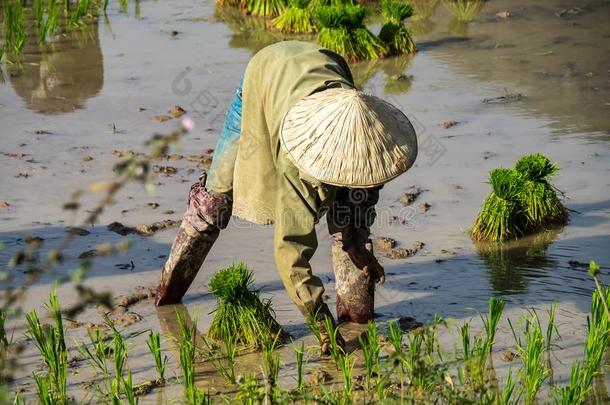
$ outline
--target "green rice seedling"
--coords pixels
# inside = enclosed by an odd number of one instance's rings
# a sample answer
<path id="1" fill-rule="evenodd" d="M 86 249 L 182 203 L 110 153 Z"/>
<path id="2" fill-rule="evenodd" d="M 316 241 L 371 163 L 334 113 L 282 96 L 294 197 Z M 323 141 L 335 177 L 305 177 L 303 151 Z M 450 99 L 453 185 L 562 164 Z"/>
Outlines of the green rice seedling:
<path id="1" fill-rule="evenodd" d="M 340 6 L 321 6 L 316 11 L 316 18 L 319 26 L 317 39 L 319 44 L 323 47 L 333 50 L 349 60 L 357 60 L 357 53 L 349 31 L 345 26 L 347 23 L 347 17 L 344 8 Z"/>
<path id="2" fill-rule="evenodd" d="M 399 375 L 400 390 L 401 404 L 404 397 L 404 353 L 402 339 L 402 332 L 398 323 L 394 321 L 390 321 L 388 324 L 390 335 L 390 340 L 395 352 L 395 358 L 394 365 L 395 365 Z"/>
<path id="3" fill-rule="evenodd" d="M 123 380 L 123 384 L 122 385 L 124 394 L 128 404 L 131 405 L 136 405 L 139 403 L 139 399 L 136 397 L 132 380 L 132 373 L 130 368 L 127 374 L 127 378 Z"/>
<path id="4" fill-rule="evenodd" d="M 274 338 L 267 339 L 264 343 L 263 348 L 263 364 L 262 366 L 265 378 L 266 386 L 266 393 L 267 397 L 271 403 L 277 402 L 277 399 L 279 395 L 279 389 L 278 382 L 279 384 L 280 361 L 280 355 L 275 351 L 279 338 L 279 334 Z"/>
<path id="5" fill-rule="evenodd" d="M 363 351 L 367 385 L 367 389 L 371 389 L 371 382 L 374 376 L 379 375 L 380 371 L 379 357 L 380 355 L 380 347 L 377 338 L 377 327 L 374 321 L 369 321 L 368 325 L 366 338 L 359 337 L 359 341 Z"/>
<path id="6" fill-rule="evenodd" d="M 219 374 L 224 377 L 229 384 L 234 384 L 237 380 L 234 367 L 235 363 L 235 359 L 237 352 L 232 336 L 227 335 L 222 345 L 215 342 L 212 342 L 202 336 L 201 339 L 204 345 L 205 350 L 205 354 L 213 364 Z M 220 356 L 215 355 L 220 352 Z"/>
<path id="7" fill-rule="evenodd" d="M 426 379 L 425 372 L 425 366 L 424 361 L 421 355 L 423 343 L 423 334 L 419 333 L 408 335 L 408 348 L 406 354 L 405 364 L 408 372 L 411 378 L 411 383 L 418 387 L 424 387 Z"/>
<path id="8" fill-rule="evenodd" d="M 109 375 L 106 362 L 110 349 L 105 340 L 105 337 L 99 327 L 95 329 L 95 333 L 90 329 L 87 330 L 88 335 L 92 350 L 87 345 L 83 343 L 77 346 L 77 350 L 85 360 L 89 363 L 91 367 L 100 372 L 105 376 Z"/>
<path id="9" fill-rule="evenodd" d="M 50 292 L 49 297 L 49 302 L 45 306 L 45 307 L 53 319 L 55 323 L 55 332 L 57 336 L 58 343 L 60 346 L 60 350 L 66 351 L 65 336 L 65 329 L 63 325 L 63 320 L 61 311 L 61 307 L 58 299 L 57 292 L 56 288 Z"/>
<path id="10" fill-rule="evenodd" d="M 128 11 L 128 0 L 119 0 L 119 11 L 123 13 L 127 13 Z"/>
<path id="11" fill-rule="evenodd" d="M 158 375 L 160 381 L 165 381 L 165 372 L 168 359 L 167 355 L 162 355 L 161 344 L 161 338 L 160 333 L 151 331 L 147 341 L 147 345 L 153 357 Z"/>
<path id="12" fill-rule="evenodd" d="M 546 157 L 540 154 L 533 154 L 522 157 L 515 165 L 515 170 L 522 176 L 524 181 L 522 190 L 520 197 L 525 212 L 531 224 L 533 230 L 539 229 L 547 225 L 557 224 L 561 224 L 565 223 L 568 217 L 568 212 L 559 199 L 556 192 L 556 188 L 550 184 L 549 179 L 556 174 L 559 170 L 558 166 Z"/>
<path id="13" fill-rule="evenodd" d="M 271 300 L 263 300 L 259 298 L 260 291 L 252 289 L 253 279 L 253 274 L 244 264 L 240 263 L 219 271 L 211 280 L 210 287 L 218 302 L 217 307 L 214 311 L 214 316 L 207 336 L 218 341 L 225 341 L 225 335 L 230 335 L 235 343 L 256 347 L 261 347 L 264 340 L 276 336 L 279 332 L 282 342 L 287 336 L 274 317 Z"/>
<path id="14" fill-rule="evenodd" d="M 386 52 L 384 44 L 364 27 L 363 20 L 367 11 L 363 6 L 356 4 L 337 4 L 339 5 L 323 6 L 319 7 L 316 11 L 316 16 L 318 24 L 318 41 L 321 46 L 332 50 L 340 54 L 345 58 L 351 61 L 366 59 L 374 59 L 385 56 Z"/>
<path id="15" fill-rule="evenodd" d="M 549 371 L 542 359 L 542 355 L 544 351 L 545 343 L 544 337 L 536 314 L 534 312 L 528 320 L 526 320 L 525 335 L 525 342 L 522 344 L 520 339 L 518 339 L 516 348 L 522 360 L 522 368 L 521 372 L 522 378 L 522 384 L 525 389 L 525 399 L 526 403 L 532 403 L 534 400 L 542 384 L 549 376 Z"/>
<path id="16" fill-rule="evenodd" d="M 314 16 L 309 6 L 310 0 L 288 0 L 288 7 L 277 17 L 272 21 L 273 25 L 280 31 L 288 33 L 309 33 L 315 31 Z"/>
<path id="17" fill-rule="evenodd" d="M 485 333 L 485 350 L 487 353 L 491 353 L 496 332 L 498 324 L 504 309 L 505 304 L 504 300 L 491 297 L 489 301 L 489 315 L 487 316 L 480 315 Z"/>
<path id="18" fill-rule="evenodd" d="M 480 0 L 448 0 L 447 3 L 455 19 L 461 22 L 469 22 L 473 20 L 481 11 L 484 6 L 484 1 Z"/>
<path id="19" fill-rule="evenodd" d="M 595 307 L 598 302 L 601 302 L 604 311 L 606 316 L 606 322 L 610 321 L 610 312 L 607 301 L 608 293 L 608 289 L 602 289 L 601 285 L 599 281 L 598 276 L 600 272 L 600 268 L 598 264 L 594 261 L 590 261 L 589 266 L 589 273 L 594 280 L 596 287 L 596 295 L 594 292 L 592 303 L 592 314 L 595 314 L 597 319 L 601 320 L 603 317 Z M 601 307 L 598 304 L 597 308 Z"/>
<path id="20" fill-rule="evenodd" d="M 527 225 L 527 217 L 522 208 L 520 200 L 520 195 L 523 188 L 523 178 L 513 169 L 495 169 L 490 172 L 489 181 L 492 187 L 492 191 L 487 197 L 472 229 L 472 236 L 475 241 L 484 241 L 499 242 L 519 237 L 525 234 Z"/>
<path id="21" fill-rule="evenodd" d="M 591 318 L 588 317 L 588 334 L 585 346 L 584 362 L 576 361 L 572 366 L 569 382 L 567 386 L 556 389 L 555 396 L 556 403 L 565 404 L 580 404 L 585 402 L 587 394 L 591 389 L 595 377 L 599 375 L 599 368 L 606 348 L 610 340 L 610 331 L 605 322 L 596 322 Z"/>
<path id="22" fill-rule="evenodd" d="M 239 390 L 236 395 L 235 400 L 240 403 L 246 405 L 252 405 L 261 404 L 265 402 L 266 394 L 265 387 L 261 385 L 255 375 L 247 375 L 238 381 L 239 385 Z"/>
<path id="23" fill-rule="evenodd" d="M 73 26 L 77 26 L 81 24 L 82 20 L 85 16 L 89 15 L 89 9 L 91 4 L 89 0 L 78 0 L 76 7 L 72 11 L 70 15 L 69 23 Z"/>
<path id="24" fill-rule="evenodd" d="M 246 7 L 248 12 L 253 15 L 261 17 L 269 18 L 277 16 L 281 14 L 284 10 L 286 6 L 285 0 L 251 0 L 246 2 L 247 6 Z"/>
<path id="25" fill-rule="evenodd" d="M 353 388 L 352 376 L 355 363 L 355 360 L 351 354 L 347 353 L 344 353 L 339 355 L 337 364 L 342 376 L 343 384 L 343 394 L 347 403 L 351 403 L 352 400 Z"/>
<path id="26" fill-rule="evenodd" d="M 353 33 L 354 41 L 357 46 L 356 51 L 358 59 L 362 60 L 369 59 L 376 59 L 383 58 L 388 52 L 384 42 L 374 35 L 365 27 L 360 27 L 355 29 Z"/>
<path id="27" fill-rule="evenodd" d="M 5 327 L 5 323 L 7 318 L 8 312 L 5 308 L 0 308 L 0 350 L 1 350 L 7 346 L 8 346 L 8 340 Z"/>
<path id="28" fill-rule="evenodd" d="M 585 400 L 587 395 L 591 388 L 587 381 L 593 381 L 593 375 L 589 374 L 589 369 L 583 366 L 582 362 L 576 360 L 572 365 L 569 382 L 567 386 L 559 388 L 555 391 L 555 403 L 563 405 L 575 405 L 582 404 Z"/>
<path id="29" fill-rule="evenodd" d="M 59 303 L 55 289 L 50 294 L 49 303 L 45 305 L 51 316 L 54 320 L 55 325 L 46 327 L 42 326 L 35 310 L 25 315 L 28 326 L 28 333 L 30 337 L 34 342 L 41 356 L 49 369 L 48 377 L 53 386 L 53 397 L 59 403 L 67 403 L 67 351 L 65 341 L 65 332 Z"/>
<path id="30" fill-rule="evenodd" d="M 49 0 L 45 7 L 44 0 L 35 0 L 35 14 L 38 31 L 38 42 L 41 44 L 45 42 L 49 34 L 56 31 L 58 22 L 58 12 L 59 8 L 57 4 L 57 0 Z"/>
<path id="31" fill-rule="evenodd" d="M 113 338 L 113 359 L 115 375 L 115 379 L 117 387 L 121 388 L 121 383 L 123 379 L 123 371 L 126 363 L 127 355 L 127 351 L 125 341 L 123 337 L 119 332 L 115 332 Z"/>
<path id="32" fill-rule="evenodd" d="M 554 335 L 559 335 L 559 332 L 555 323 L 555 317 L 557 308 L 557 304 L 553 303 L 548 311 L 547 310 L 548 316 L 548 322 L 546 330 L 546 349 L 547 351 L 551 350 L 553 338 Z"/>
<path id="33" fill-rule="evenodd" d="M 328 334 L 330 342 L 330 348 L 329 346 L 330 355 L 339 371 L 340 367 L 341 355 L 344 354 L 344 350 L 338 345 L 337 338 L 338 328 L 335 326 L 332 318 L 326 315 L 324 323 L 326 331 Z"/>
<path id="34" fill-rule="evenodd" d="M 177 312 L 177 316 L 180 332 L 179 346 L 180 360 L 180 365 L 182 372 L 183 379 L 182 383 L 184 387 L 187 403 L 192 405 L 196 403 L 197 395 L 197 388 L 195 384 L 195 363 L 196 349 L 197 327 L 197 321 L 194 322 L 189 326 L 184 318 Z"/>
<path id="35" fill-rule="evenodd" d="M 506 381 L 501 394 L 497 402 L 501 405 L 514 405 L 519 403 L 520 394 L 515 397 L 516 393 L 516 381 L 513 377 L 511 368 L 509 370 Z"/>
<path id="36" fill-rule="evenodd" d="M 459 328 L 460 340 L 462 348 L 462 357 L 464 361 L 470 360 L 473 355 L 471 351 L 470 332 L 470 323 L 466 323 Z"/>
<path id="37" fill-rule="evenodd" d="M 410 35 L 408 30 L 404 24 L 404 20 L 408 18 L 413 14 L 413 10 L 409 4 L 403 2 L 392 0 L 383 0 L 381 7 L 381 12 L 384 17 L 385 22 L 381 29 L 379 36 L 382 42 L 386 44 L 389 53 L 393 55 L 413 53 L 417 50 Z"/>
<path id="38" fill-rule="evenodd" d="M 295 362 L 296 366 L 297 380 L 297 390 L 302 391 L 304 384 L 304 358 L 305 350 L 303 341 L 301 341 L 300 347 L 293 347 L 294 352 L 296 360 Z"/>
<path id="39" fill-rule="evenodd" d="M 54 395 L 53 391 L 53 387 L 49 373 L 32 373 L 33 377 L 36 384 L 37 390 L 37 397 L 41 404 L 46 405 L 55 405 L 58 403 Z"/>
<path id="40" fill-rule="evenodd" d="M 28 35 L 25 28 L 24 13 L 24 2 L 19 0 L 17 1 L 5 1 L 3 4 L 3 11 L 4 45 L 16 55 L 20 54 L 26 42 Z"/>

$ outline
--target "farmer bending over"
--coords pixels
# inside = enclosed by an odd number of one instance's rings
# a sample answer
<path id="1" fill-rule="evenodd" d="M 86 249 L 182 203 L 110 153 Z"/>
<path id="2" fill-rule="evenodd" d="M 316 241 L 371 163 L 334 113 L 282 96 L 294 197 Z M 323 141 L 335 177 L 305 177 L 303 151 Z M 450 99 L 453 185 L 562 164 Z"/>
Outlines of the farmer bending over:
<path id="1" fill-rule="evenodd" d="M 164 268 L 157 291 L 156 305 L 178 303 L 189 287 L 221 230 L 226 227 L 232 214 L 258 224 L 275 224 L 274 239 L 275 260 L 284 285 L 291 298 L 305 316 L 313 316 L 321 326 L 326 316 L 332 316 L 323 298 L 324 288 L 320 278 L 313 274 L 310 261 L 317 247 L 315 224 L 326 213 L 329 230 L 335 241 L 339 241 L 355 266 L 377 282 L 384 282 L 384 269 L 365 245 L 369 240 L 369 229 L 375 218 L 374 206 L 377 202 L 380 187 L 410 168 L 417 154 L 417 143 L 413 128 L 404 114 L 382 99 L 356 91 L 348 64 L 338 54 L 310 43 L 287 41 L 269 46 L 258 52 L 249 62 L 242 82 L 229 109 L 211 168 L 190 190 L 188 207 Z M 328 335 L 322 326 L 322 352 L 328 351 Z"/>

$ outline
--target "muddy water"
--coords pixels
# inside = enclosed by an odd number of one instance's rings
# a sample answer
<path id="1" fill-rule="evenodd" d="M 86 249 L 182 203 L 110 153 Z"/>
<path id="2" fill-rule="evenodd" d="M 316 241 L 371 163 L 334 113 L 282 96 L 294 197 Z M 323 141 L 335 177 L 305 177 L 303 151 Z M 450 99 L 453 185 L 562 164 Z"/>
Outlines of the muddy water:
<path id="1" fill-rule="evenodd" d="M 562 339 L 553 354 L 554 384 L 564 383 L 572 360 L 580 358 L 592 285 L 585 270 L 571 266 L 568 262 L 594 259 L 603 266 L 603 279 L 609 282 L 610 247 L 610 172 L 609 27 L 610 7 L 607 2 L 550 1 L 542 3 L 491 0 L 468 22 L 461 21 L 444 2 L 414 2 L 420 15 L 410 23 L 420 50 L 414 57 L 362 63 L 352 67 L 359 86 L 400 106 L 414 121 L 421 142 L 417 166 L 383 189 L 374 234 L 395 238 L 403 248 L 419 240 L 427 245 L 416 257 L 400 260 L 383 259 L 388 281 L 378 289 L 377 311 L 380 322 L 406 315 L 425 321 L 437 313 L 460 324 L 484 310 L 491 294 L 505 297 L 508 317 L 515 320 L 529 308 L 546 309 L 553 302 L 559 303 L 558 320 Z M 184 158 L 155 163 L 177 168 L 177 174 L 159 177 L 153 193 L 135 185 L 125 190 L 86 235 L 78 236 L 66 253 L 72 259 L 102 243 L 132 239 L 135 245 L 125 254 L 95 260 L 89 285 L 123 295 L 138 285 L 154 286 L 175 232 L 171 229 L 148 237 L 135 235 L 121 236 L 105 228 L 114 220 L 132 226 L 168 219 L 178 219 L 185 205 L 188 187 L 202 169 L 187 158 L 215 145 L 222 117 L 251 54 L 281 36 L 260 30 L 261 22 L 230 17 L 225 25 L 214 16 L 213 1 L 142 2 L 125 14 L 113 8 L 106 19 L 62 39 L 52 48 L 27 45 L 22 70 L 5 64 L 0 92 L 0 151 L 7 153 L 0 156 L 0 201 L 10 205 L 0 209 L 0 236 L 5 248 L 0 254 L 2 265 L 22 246 L 25 235 L 41 236 L 50 248 L 63 237 L 66 227 L 84 217 L 60 210 L 72 190 L 111 177 L 115 150 L 145 151 L 141 143 L 155 131 L 167 132 L 179 124 L 175 118 L 161 123 L 151 117 L 165 114 L 175 104 L 182 106 L 195 121 L 195 130 L 175 151 Z M 498 252 L 472 245 L 467 232 L 489 187 L 484 182 L 490 168 L 512 165 L 522 154 L 543 152 L 563 168 L 554 183 L 565 192 L 572 219 L 566 227 L 527 239 Z M 214 303 L 206 284 L 215 269 L 243 260 L 256 272 L 257 285 L 274 300 L 278 319 L 296 337 L 311 342 L 301 317 L 282 288 L 273 263 L 272 229 L 234 221 L 221 237 L 184 301 L 191 315 L 200 307 L 200 330 L 206 331 Z M 129 308 L 143 318 L 125 330 L 175 330 L 172 308 L 156 311 L 149 299 Z M 330 240 L 322 223 L 318 231 L 320 246 L 313 260 L 314 271 L 326 282 L 329 301 L 334 306 L 333 280 L 330 259 Z M 155 377 L 141 337 L 133 340 L 129 362 L 137 382 Z M 520 364 L 499 361 L 500 354 L 513 343 L 506 320 L 500 327 L 495 363 L 500 381 Z M 33 391 L 29 375 L 39 364 L 31 343 L 21 361 L 14 386 Z M 31 291 L 25 308 L 38 307 L 49 291 L 53 277 L 45 276 Z M 84 367 L 69 377 L 76 397 L 93 395 L 83 383 L 92 377 Z M 412 206 L 405 208 L 396 201 L 412 184 L 425 189 Z M 179 394 L 181 387 L 175 385 L 150 393 L 145 399 L 160 403 Z M 286 387 L 293 385 L 294 363 L 290 348 L 282 351 Z M 222 381 L 208 369 L 199 374 L 215 390 L 223 390 Z M 77 300 L 70 286 L 60 286 L 60 298 L 66 305 Z M 100 323 L 99 313 L 91 308 L 78 319 Z M 452 350 L 454 329 L 441 337 L 446 350 Z M 23 339 L 23 323 L 12 321 L 16 339 Z M 178 373 L 176 350 L 169 349 L 172 367 Z M 100 195 L 89 195 L 83 205 L 90 208 Z M 83 328 L 69 331 L 74 338 L 83 339 Z M 425 201 L 431 205 L 425 214 L 416 207 Z M 77 264 L 73 259 L 59 272 L 66 272 Z M 508 19 L 496 15 L 509 10 Z M 311 367 L 318 367 L 314 356 Z"/>

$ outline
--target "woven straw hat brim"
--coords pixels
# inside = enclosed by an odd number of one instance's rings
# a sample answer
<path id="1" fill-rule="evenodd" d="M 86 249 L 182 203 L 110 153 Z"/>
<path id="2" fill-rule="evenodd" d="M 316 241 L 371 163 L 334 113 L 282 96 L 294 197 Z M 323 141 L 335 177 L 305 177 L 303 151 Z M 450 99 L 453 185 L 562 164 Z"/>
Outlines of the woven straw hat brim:
<path id="1" fill-rule="evenodd" d="M 292 107 L 284 117 L 280 130 L 280 141 L 290 160 L 303 172 L 323 183 L 344 187 L 374 187 L 388 182 L 409 169 L 413 164 L 417 155 L 417 139 L 414 129 L 407 117 L 398 109 L 380 98 L 356 90 L 337 88 L 333 88 L 316 93 L 304 98 Z"/>

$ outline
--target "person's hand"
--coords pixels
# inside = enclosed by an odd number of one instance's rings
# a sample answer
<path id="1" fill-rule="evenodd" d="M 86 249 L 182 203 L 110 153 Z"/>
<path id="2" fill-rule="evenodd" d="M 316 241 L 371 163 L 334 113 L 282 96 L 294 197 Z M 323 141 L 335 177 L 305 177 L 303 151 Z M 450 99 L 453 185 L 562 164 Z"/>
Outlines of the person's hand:
<path id="1" fill-rule="evenodd" d="M 363 246 L 359 247 L 352 245 L 347 248 L 346 251 L 355 266 L 363 271 L 366 277 L 371 276 L 374 281 L 383 284 L 385 280 L 385 274 L 384 269 L 370 251 Z"/>

